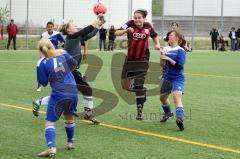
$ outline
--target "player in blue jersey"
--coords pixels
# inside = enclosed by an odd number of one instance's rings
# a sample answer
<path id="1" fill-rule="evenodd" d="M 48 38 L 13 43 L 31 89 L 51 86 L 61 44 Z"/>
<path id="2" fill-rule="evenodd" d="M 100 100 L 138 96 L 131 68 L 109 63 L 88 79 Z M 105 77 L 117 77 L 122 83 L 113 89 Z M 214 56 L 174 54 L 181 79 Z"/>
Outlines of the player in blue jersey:
<path id="1" fill-rule="evenodd" d="M 64 46 L 64 42 L 65 42 L 63 35 L 59 32 L 58 31 L 54 31 L 54 23 L 50 21 L 48 23 L 47 21 L 46 28 L 47 32 L 46 30 L 45 32 L 41 34 L 41 38 L 45 38 L 50 40 L 54 46 L 56 50 L 57 49 L 59 48 L 58 44 L 59 46 L 59 41 L 63 47 Z M 37 91 L 41 91 L 41 86 L 42 85 L 38 84 L 37 89 Z"/>
<path id="2" fill-rule="evenodd" d="M 38 154 L 39 157 L 48 157 L 56 155 L 56 131 L 54 126 L 56 122 L 60 117 L 63 113 L 65 120 L 65 128 L 67 136 L 67 149 L 74 149 L 74 115 L 76 115 L 78 98 L 77 86 L 73 74 L 72 76 L 72 71 L 77 65 L 77 61 L 72 58 L 66 51 L 62 50 L 56 50 L 50 40 L 46 39 L 41 39 L 38 44 L 38 48 L 42 57 L 38 62 L 37 67 L 37 80 L 41 85 L 46 86 L 50 84 L 52 90 L 51 93 L 50 100 L 48 104 L 46 116 L 45 129 L 45 134 L 46 142 L 48 146 L 48 149 Z"/>
<path id="3" fill-rule="evenodd" d="M 93 22 L 92 25 L 90 25 L 80 30 L 78 30 L 73 22 L 71 21 L 63 26 L 62 28 L 62 32 L 66 35 L 66 41 L 64 47 L 65 50 L 78 62 L 77 67 L 76 69 L 72 70 L 73 75 L 77 84 L 77 87 L 83 96 L 84 110 L 85 110 L 84 119 L 92 121 L 95 125 L 101 123 L 94 117 L 93 112 L 93 104 L 92 89 L 80 72 L 77 69 L 79 68 L 81 61 L 82 57 L 81 50 L 81 46 L 82 44 L 85 48 L 86 46 L 86 42 L 84 42 L 97 34 L 99 26 L 101 26 L 105 21 L 102 14 L 101 16 L 99 13 L 98 19 Z M 33 101 L 33 114 L 36 116 L 40 115 L 39 114 L 39 110 L 41 105 L 45 105 L 49 102 L 49 97 L 45 97 L 40 99 Z M 84 55 L 86 52 L 86 50 L 84 50 Z"/>
<path id="4" fill-rule="evenodd" d="M 169 46 L 161 49 L 160 51 L 161 53 L 161 62 L 165 60 L 166 69 L 163 76 L 163 81 L 162 85 L 160 89 L 160 99 L 164 113 L 164 115 L 160 121 L 161 122 L 166 122 L 168 118 L 173 116 L 173 112 L 171 111 L 170 104 L 168 97 L 172 91 L 173 95 L 173 99 L 176 107 L 176 123 L 180 130 L 184 130 L 184 126 L 183 122 L 184 118 L 184 110 L 182 100 L 182 95 L 184 91 L 184 66 L 186 57 L 186 53 L 184 49 L 183 48 L 179 46 L 179 42 L 183 39 L 181 39 L 182 35 L 177 31 L 173 30 L 169 32 L 168 41 Z"/>
<path id="5" fill-rule="evenodd" d="M 50 40 L 54 46 L 56 50 L 57 49 L 60 47 L 58 47 L 59 43 L 60 42 L 63 47 L 65 41 L 63 35 L 59 32 L 54 30 L 54 23 L 50 21 L 48 23 L 47 21 L 46 27 L 47 31 L 43 33 L 42 32 L 41 38 L 45 38 Z"/>

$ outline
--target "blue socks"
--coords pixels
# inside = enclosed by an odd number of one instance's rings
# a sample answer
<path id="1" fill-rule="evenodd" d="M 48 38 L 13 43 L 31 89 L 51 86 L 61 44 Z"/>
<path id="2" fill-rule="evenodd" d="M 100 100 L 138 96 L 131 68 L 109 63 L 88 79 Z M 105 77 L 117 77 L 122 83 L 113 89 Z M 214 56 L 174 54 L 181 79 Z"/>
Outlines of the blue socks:
<path id="1" fill-rule="evenodd" d="M 184 118 L 184 108 L 181 106 L 177 106 L 176 109 L 176 119 L 180 119 L 183 120 Z M 163 110 L 165 114 L 167 114 L 171 113 L 171 110 L 170 105 L 162 105 Z"/>
<path id="2" fill-rule="evenodd" d="M 73 123 L 66 123 L 65 121 L 65 128 L 67 136 L 67 142 L 73 143 L 74 141 L 74 128 L 75 124 Z"/>
<path id="3" fill-rule="evenodd" d="M 162 105 L 163 110 L 165 114 L 167 114 L 171 113 L 171 110 L 170 105 Z"/>
<path id="4" fill-rule="evenodd" d="M 51 148 L 56 147 L 56 130 L 54 126 L 47 126 L 45 129 L 45 134 L 46 142 L 48 146 L 48 148 Z M 65 123 L 65 128 L 67 136 L 67 142 L 73 143 L 74 141 L 74 128 L 75 124 L 73 123 Z"/>
<path id="5" fill-rule="evenodd" d="M 181 106 L 177 106 L 176 109 L 176 119 L 179 119 L 183 121 L 184 117 L 184 108 Z"/>
<path id="6" fill-rule="evenodd" d="M 45 129 L 45 136 L 47 144 L 49 148 L 56 147 L 56 130 L 54 126 L 47 126 Z"/>

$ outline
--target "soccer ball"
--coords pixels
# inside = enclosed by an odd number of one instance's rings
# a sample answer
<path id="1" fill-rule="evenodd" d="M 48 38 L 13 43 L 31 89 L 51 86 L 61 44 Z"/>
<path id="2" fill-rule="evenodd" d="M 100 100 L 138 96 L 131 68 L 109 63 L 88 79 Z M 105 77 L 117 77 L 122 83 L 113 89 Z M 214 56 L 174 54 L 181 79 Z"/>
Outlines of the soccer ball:
<path id="1" fill-rule="evenodd" d="M 103 13 L 101 14 L 105 14 L 107 12 L 107 8 L 104 4 L 100 3 L 96 3 L 98 4 L 94 5 L 93 10 L 95 12 L 93 13 L 97 15 Z"/>

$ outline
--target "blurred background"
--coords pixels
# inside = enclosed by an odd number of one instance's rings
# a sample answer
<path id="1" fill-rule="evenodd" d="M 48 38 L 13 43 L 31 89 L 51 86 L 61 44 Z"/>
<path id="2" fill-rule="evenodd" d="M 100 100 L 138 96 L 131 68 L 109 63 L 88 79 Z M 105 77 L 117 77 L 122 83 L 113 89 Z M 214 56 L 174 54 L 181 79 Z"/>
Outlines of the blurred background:
<path id="1" fill-rule="evenodd" d="M 198 50 L 205 49 L 211 49 L 211 39 L 209 34 L 213 27 L 218 30 L 219 34 L 224 36 L 225 40 L 229 40 L 228 34 L 232 27 L 240 28 L 240 24 L 239 20 L 240 16 L 240 0 L 120 0 L 101 0 L 100 2 L 104 3 L 108 9 L 106 16 L 107 23 L 105 24 L 105 28 L 109 29 L 111 25 L 114 25 L 117 29 L 132 17 L 134 10 L 141 8 L 148 10 L 149 14 L 146 20 L 152 23 L 155 29 L 159 34 L 162 40 L 170 28 L 170 24 L 174 21 L 178 23 L 182 32 L 191 44 L 193 48 Z M 40 36 L 45 30 L 47 21 L 53 21 L 57 30 L 65 22 L 72 20 L 81 28 L 91 23 L 95 16 L 93 12 L 93 6 L 100 0 L 20 0 L 0 0 L 0 29 L 2 33 L 0 39 L 0 49 L 6 49 L 7 35 L 6 28 L 12 18 L 18 27 L 17 44 L 17 49 L 35 49 Z M 97 45 L 98 37 L 97 37 L 89 42 L 89 49 L 96 49 Z"/>

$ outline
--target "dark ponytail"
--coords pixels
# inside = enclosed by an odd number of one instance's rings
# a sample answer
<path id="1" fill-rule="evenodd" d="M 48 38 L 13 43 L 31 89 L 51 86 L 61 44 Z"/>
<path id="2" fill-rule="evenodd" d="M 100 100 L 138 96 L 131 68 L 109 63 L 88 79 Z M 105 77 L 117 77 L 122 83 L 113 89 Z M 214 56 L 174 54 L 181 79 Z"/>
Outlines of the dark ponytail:
<path id="1" fill-rule="evenodd" d="M 63 24 L 60 30 L 60 32 L 64 35 L 68 35 L 67 30 L 69 27 L 69 23 L 65 23 L 67 24 Z"/>
<path id="2" fill-rule="evenodd" d="M 147 10 L 143 9 L 139 9 L 135 11 L 134 14 L 136 13 L 140 13 L 144 19 L 145 18 L 146 18 L 148 14 Z"/>

